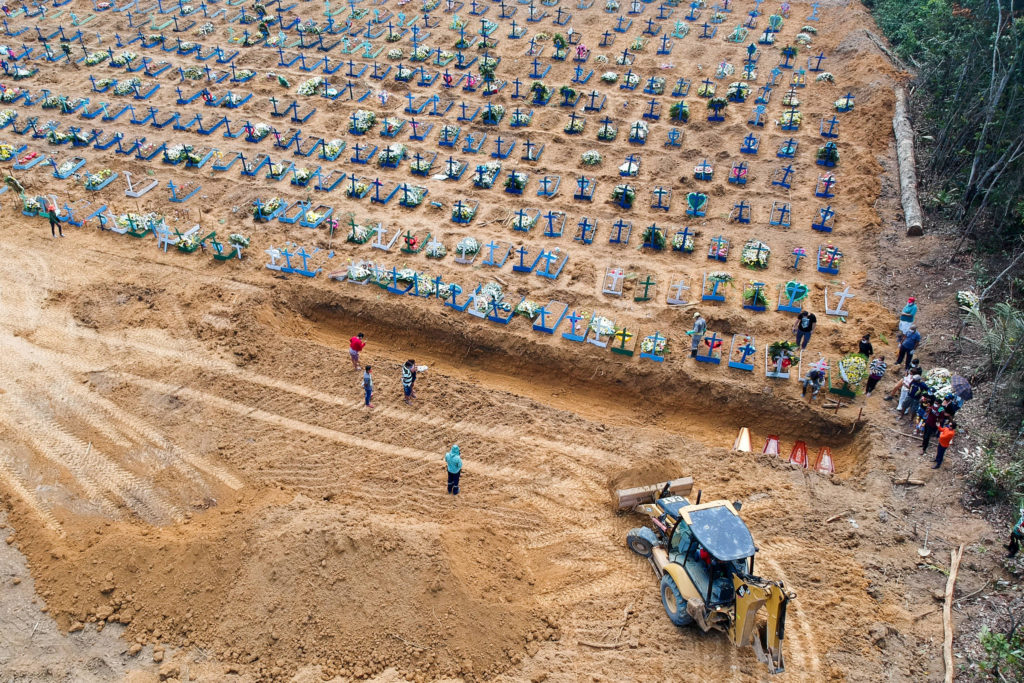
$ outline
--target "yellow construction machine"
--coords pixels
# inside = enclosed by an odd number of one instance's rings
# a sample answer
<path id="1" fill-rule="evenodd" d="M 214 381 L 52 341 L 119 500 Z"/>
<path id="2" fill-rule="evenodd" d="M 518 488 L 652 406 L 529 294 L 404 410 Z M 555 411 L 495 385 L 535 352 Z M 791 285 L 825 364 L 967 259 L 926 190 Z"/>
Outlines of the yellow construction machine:
<path id="1" fill-rule="evenodd" d="M 662 603 L 671 621 L 680 627 L 695 623 L 705 632 L 714 629 L 726 632 L 734 644 L 740 647 L 752 646 L 758 659 L 768 665 L 772 673 L 784 672 L 782 645 L 788 601 L 796 598 L 795 594 L 786 590 L 782 582 L 769 580 L 754 575 L 755 546 L 749 530 L 739 516 L 740 503 L 721 500 L 701 503 L 699 490 L 694 504 L 686 500 L 693 487 L 693 478 L 682 478 L 651 485 L 616 491 L 619 510 L 631 509 L 649 516 L 652 526 L 636 528 L 628 532 L 626 542 L 631 550 L 648 560 L 659 578 Z M 759 623 L 758 613 L 764 607 L 768 619 Z"/>

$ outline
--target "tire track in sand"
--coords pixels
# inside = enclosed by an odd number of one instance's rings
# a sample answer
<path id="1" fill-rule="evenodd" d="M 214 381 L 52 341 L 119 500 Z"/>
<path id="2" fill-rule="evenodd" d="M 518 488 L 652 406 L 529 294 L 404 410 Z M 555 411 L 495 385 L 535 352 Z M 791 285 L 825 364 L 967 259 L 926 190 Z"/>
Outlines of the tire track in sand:
<path id="1" fill-rule="evenodd" d="M 63 528 L 53 515 L 49 507 L 42 502 L 24 483 L 10 467 L 10 457 L 5 449 L 0 454 L 0 480 L 16 495 L 38 516 L 45 526 L 60 537 L 64 537 L 65 533 Z"/>
<path id="2" fill-rule="evenodd" d="M 108 514 L 116 511 L 106 498 L 106 493 L 114 495 L 130 510 L 143 520 L 152 523 L 162 523 L 183 518 L 182 513 L 163 500 L 149 484 L 118 465 L 106 455 L 67 432 L 53 420 L 40 415 L 19 396 L 8 392 L 0 403 L 5 408 L 0 414 L 0 421 L 17 434 L 44 458 L 64 467 L 82 484 L 90 499 L 100 503 Z"/>

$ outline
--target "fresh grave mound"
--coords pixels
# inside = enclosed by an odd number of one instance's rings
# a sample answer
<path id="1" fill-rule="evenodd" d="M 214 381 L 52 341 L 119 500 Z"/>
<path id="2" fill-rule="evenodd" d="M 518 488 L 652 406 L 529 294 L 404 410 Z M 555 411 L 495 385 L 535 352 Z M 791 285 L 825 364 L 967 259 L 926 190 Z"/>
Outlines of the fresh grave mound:
<path id="1" fill-rule="evenodd" d="M 261 661 L 277 666 L 315 661 L 331 672 L 359 677 L 395 667 L 408 676 L 484 676 L 502 671 L 522 647 L 526 633 L 533 628 L 524 569 L 510 559 L 497 536 L 475 528 L 471 531 L 408 518 L 379 517 L 299 497 L 288 505 L 265 510 L 249 527 L 245 556 L 225 603 L 231 605 L 211 634 L 226 650 L 258 652 Z"/>
<path id="2" fill-rule="evenodd" d="M 342 676 L 367 677 L 392 666 L 411 679 L 457 676 L 469 679 L 496 675 L 522 658 L 530 633 L 557 639 L 550 620 L 536 615 L 531 571 L 509 552 L 502 537 L 471 521 L 445 524 L 369 513 L 299 496 L 289 500 L 286 493 L 264 493 L 258 501 L 212 509 L 183 526 L 160 529 L 111 525 L 99 540 L 54 562 L 44 554 L 34 558 L 55 616 L 68 627 L 77 620 L 128 624 L 127 640 L 201 649 L 215 653 L 218 660 L 251 665 L 263 677 L 280 678 L 310 664 Z M 124 558 L 115 568 L 102 560 L 117 556 Z"/>

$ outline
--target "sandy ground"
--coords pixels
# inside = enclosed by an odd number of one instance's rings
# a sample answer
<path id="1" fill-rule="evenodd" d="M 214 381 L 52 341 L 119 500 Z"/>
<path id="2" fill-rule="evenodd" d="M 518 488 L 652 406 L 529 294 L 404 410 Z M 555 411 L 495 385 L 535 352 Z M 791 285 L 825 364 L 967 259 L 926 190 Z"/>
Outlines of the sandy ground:
<path id="1" fill-rule="evenodd" d="M 176 224 L 250 234 L 254 246 L 240 263 L 156 250 L 154 241 L 72 228 L 64 240 L 51 240 L 38 219 L 24 220 L 6 200 L 0 307 L 0 483 L 13 531 L 4 550 L 4 594 L 19 641 L 5 641 L 0 658 L 26 679 L 154 677 L 308 680 L 378 677 L 382 680 L 590 680 L 762 679 L 761 665 L 721 637 L 672 628 L 664 615 L 650 568 L 624 548 L 624 534 L 641 520 L 614 512 L 610 492 L 617 487 L 691 474 L 707 496 L 742 500 L 764 575 L 784 580 L 799 595 L 788 613 L 786 680 L 937 680 L 941 675 L 941 627 L 931 598 L 945 577 L 918 564 L 919 519 L 936 514 L 932 537 L 940 549 L 990 532 L 971 514 L 941 510 L 942 490 L 892 487 L 891 476 L 931 476 L 877 421 L 882 410 L 873 404 L 859 421 L 860 403 L 831 414 L 807 407 L 792 384 L 694 364 L 681 352 L 690 313 L 662 305 L 668 278 L 721 267 L 746 280 L 735 259 L 744 239 L 764 233 L 780 131 L 767 126 L 750 186 L 741 190 L 725 182 L 751 103 L 728 109 L 727 123 L 713 128 L 693 95 L 682 157 L 661 147 L 667 125 L 655 124 L 643 155 L 633 239 L 626 249 L 607 244 L 608 224 L 619 214 L 603 201 L 586 208 L 567 199 L 582 149 L 602 149 L 598 197 L 605 196 L 626 153 L 625 129 L 641 112 L 640 97 L 598 84 L 620 122 L 620 141 L 599 147 L 593 119 L 583 141 L 544 132 L 565 124 L 566 110 L 538 109 L 531 131 L 550 146 L 533 174 L 560 173 L 564 189 L 550 204 L 568 212 L 567 233 L 582 214 L 598 217 L 604 230 L 589 248 L 559 239 L 572 258 L 559 281 L 516 276 L 510 290 L 541 302 L 555 298 L 669 335 L 677 351 L 661 366 L 534 334 L 520 318 L 506 329 L 425 301 L 318 278 L 280 277 L 263 268 L 262 250 L 289 240 L 337 250 L 325 269 L 362 257 L 428 270 L 470 285 L 494 272 L 343 244 L 323 231 L 277 224 L 255 226 L 245 212 L 252 196 L 304 198 L 296 188 L 178 169 L 173 173 L 203 183 L 202 195 L 177 214 L 153 192 L 138 207 L 166 212 Z M 809 84 L 793 202 L 794 229 L 765 236 L 775 252 L 765 278 L 776 285 L 790 277 L 781 254 L 821 241 L 810 229 L 817 123 L 848 88 L 857 92 L 857 118 L 841 137 L 840 225 L 833 237 L 847 255 L 843 277 L 859 294 L 847 322 L 822 319 L 811 350 L 835 357 L 866 331 L 891 332 L 890 291 L 872 286 L 867 275 L 881 260 L 878 197 L 888 195 L 890 67 L 862 35 L 866 20 L 861 10 L 833 8 L 812 47 L 829 53 L 837 85 Z M 519 203 L 500 190 L 473 190 L 465 177 L 454 192 L 443 181 L 425 181 L 446 208 L 413 210 L 314 197 L 356 217 L 443 236 L 450 253 L 460 235 L 546 246 L 541 235 L 515 236 L 501 221 L 518 206 L 547 207 L 534 196 Z M 638 236 L 646 221 L 667 219 L 644 208 L 654 184 L 672 185 L 675 194 L 668 222 L 682 226 L 682 197 L 694 186 L 691 167 L 705 155 L 717 160 L 710 210 L 694 255 L 640 253 Z M 833 451 L 839 472 L 832 478 L 793 470 L 771 457 L 728 452 L 739 427 L 751 427 L 757 452 L 768 434 Z M 725 305 L 704 310 L 719 335 L 756 330 L 761 343 L 788 336 L 790 318 L 772 311 L 752 321 L 734 289 Z M 600 296 L 600 274 L 612 263 L 653 274 L 664 283 L 656 303 Z M 737 47 L 689 35 L 671 57 L 683 76 L 699 77 Z M 363 409 L 360 379 L 348 361 L 347 338 L 361 329 L 370 339 L 364 359 L 376 367 L 377 409 Z M 444 495 L 442 453 L 458 442 L 466 458 L 463 496 Z M 170 178 L 169 168 L 85 150 L 90 172 L 104 166 Z M 399 365 L 410 356 L 428 366 L 411 409 L 400 402 Z M 322 105 L 306 129 L 331 138 L 355 106 Z M 481 201 L 481 215 L 466 229 L 446 221 L 456 195 Z M 732 238 L 733 255 L 723 267 L 703 260 L 710 236 L 720 232 Z M 84 71 L 45 67 L 53 87 L 79 95 Z M 729 207 L 743 197 L 754 203 L 760 221 L 747 227 L 726 222 Z M 502 76 L 528 69 L 520 47 L 501 41 Z M 592 46 L 607 20 L 595 7 L 575 24 Z M 819 310 L 826 279 L 808 266 L 801 273 Z M 117 183 L 100 194 L 117 213 L 134 208 Z M 45 169 L 19 175 L 33 193 L 52 187 Z M 635 67 L 646 76 L 662 72 L 652 44 Z M 272 69 L 271 56 L 245 52 L 239 65 Z M 110 36 L 122 18 L 105 17 L 90 25 Z M 153 100 L 174 110 L 173 79 Z M 561 64 L 546 82 L 567 83 L 573 67 Z M 262 79 L 252 87 L 262 98 L 281 91 Z M 51 188 L 77 200 L 86 193 L 69 184 Z M 33 611 L 32 588 L 51 616 Z M 202 145 L 199 135 L 165 134 Z M 405 180 L 406 169 L 379 174 Z M 769 115 L 782 111 L 778 90 Z M 801 25 L 786 21 L 788 39 Z"/>

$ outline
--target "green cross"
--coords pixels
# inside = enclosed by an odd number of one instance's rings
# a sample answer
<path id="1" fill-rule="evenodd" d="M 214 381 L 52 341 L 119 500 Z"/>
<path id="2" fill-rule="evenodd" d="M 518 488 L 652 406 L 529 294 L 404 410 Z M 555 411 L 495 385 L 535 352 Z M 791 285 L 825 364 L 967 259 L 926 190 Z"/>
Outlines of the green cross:
<path id="1" fill-rule="evenodd" d="M 617 331 L 616 331 L 613 337 L 619 340 L 621 349 L 626 349 L 626 343 L 634 336 L 630 333 L 629 333 L 625 327 L 624 327 Z"/>
<path id="2" fill-rule="evenodd" d="M 649 273 L 647 274 L 644 280 L 638 282 L 638 286 L 642 286 L 644 290 L 642 295 L 635 297 L 635 301 L 646 301 L 650 299 L 650 291 L 651 287 L 655 286 L 656 282 Z"/>

